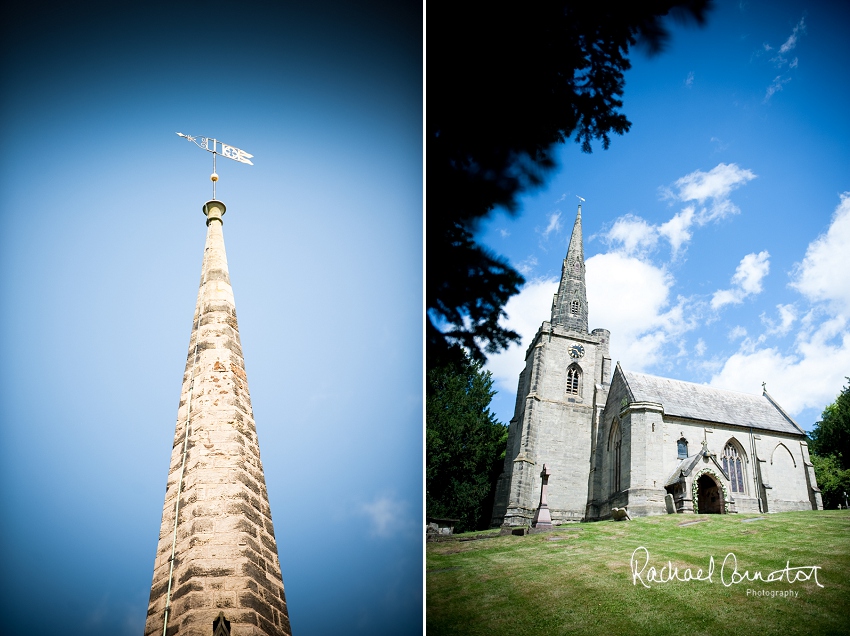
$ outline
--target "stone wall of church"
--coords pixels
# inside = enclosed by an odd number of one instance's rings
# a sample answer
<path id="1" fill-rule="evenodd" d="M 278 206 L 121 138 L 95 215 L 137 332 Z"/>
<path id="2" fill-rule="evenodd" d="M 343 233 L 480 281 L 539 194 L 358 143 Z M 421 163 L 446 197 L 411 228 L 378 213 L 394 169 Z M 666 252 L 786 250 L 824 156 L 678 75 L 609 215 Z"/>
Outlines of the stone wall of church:
<path id="1" fill-rule="evenodd" d="M 689 455 L 701 449 L 703 439 L 709 451 L 716 454 L 720 464 L 724 449 L 729 442 L 736 445 L 743 464 L 744 492 L 729 492 L 734 501 L 737 512 L 760 512 L 758 499 L 762 499 L 762 510 L 777 512 L 796 510 L 809 510 L 813 508 L 807 473 L 808 453 L 804 437 L 756 429 L 746 429 L 727 425 L 696 422 L 665 417 L 665 439 L 664 470 L 669 474 L 675 468 L 677 456 L 677 442 L 681 437 L 688 440 Z"/>
<path id="2" fill-rule="evenodd" d="M 662 418 L 659 411 L 639 405 L 620 418 L 623 435 L 623 445 L 632 447 L 622 452 L 621 482 L 628 493 L 612 493 L 610 484 L 611 452 L 603 452 L 599 468 L 599 493 L 608 493 L 607 497 L 597 497 L 598 519 L 607 517 L 611 507 L 627 506 L 632 516 L 665 514 L 664 497 L 666 493 L 664 486 L 679 464 L 678 443 L 681 438 L 687 441 L 689 456 L 701 450 L 704 438 L 709 452 L 714 453 L 721 464 L 723 451 L 728 442 L 736 445 L 742 460 L 743 492 L 733 492 L 730 482 L 725 484 L 734 503 L 732 507 L 738 513 L 777 512 L 823 508 L 818 503 L 819 494 L 810 488 L 811 479 L 807 479 L 807 471 L 811 470 L 805 441 L 800 437 L 764 431 L 754 432 L 751 437 L 749 430 L 715 424 L 711 426 L 672 418 Z"/>
<path id="3" fill-rule="evenodd" d="M 731 441 L 742 460 L 743 492 L 735 492 L 731 481 L 723 480 L 731 500 L 730 511 L 755 513 L 818 509 L 822 507 L 804 437 L 781 433 L 684 419 L 664 416 L 662 404 L 631 402 L 627 386 L 619 376 L 615 376 L 597 434 L 588 496 L 587 519 L 604 519 L 610 517 L 612 507 L 627 507 L 631 516 L 665 514 L 665 485 L 679 465 L 679 440 L 687 443 L 687 456 L 693 456 L 702 451 L 704 441 L 709 452 L 714 454 L 721 465 L 724 449 Z M 621 442 L 619 488 L 615 483 L 613 436 L 618 427 Z M 687 493 L 689 509 L 693 510 L 691 495 Z"/>
<path id="4" fill-rule="evenodd" d="M 629 403 L 630 396 L 624 383 L 615 377 L 611 383 L 606 404 L 600 418 L 593 455 L 591 459 L 591 472 L 589 483 L 586 519 L 601 519 L 610 517 L 611 508 L 628 506 L 628 490 L 631 477 L 631 454 L 629 449 L 631 438 L 631 417 L 626 410 L 621 418 L 619 406 Z M 616 421 L 621 433 L 621 470 L 619 489 L 613 484 L 612 445 L 612 433 Z"/>

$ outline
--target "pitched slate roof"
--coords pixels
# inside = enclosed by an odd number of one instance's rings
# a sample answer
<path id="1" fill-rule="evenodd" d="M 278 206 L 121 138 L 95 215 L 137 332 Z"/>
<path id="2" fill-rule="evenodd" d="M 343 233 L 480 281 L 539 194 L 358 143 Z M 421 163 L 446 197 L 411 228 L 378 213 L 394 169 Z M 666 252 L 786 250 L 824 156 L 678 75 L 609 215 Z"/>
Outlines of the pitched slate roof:
<path id="1" fill-rule="evenodd" d="M 678 482 L 682 476 L 686 477 L 691 474 L 695 466 L 699 465 L 703 456 L 702 451 L 683 459 L 678 459 L 676 467 L 665 482 L 665 487 Z M 712 456 L 713 463 L 720 471 L 727 480 L 730 478 L 727 472 L 717 461 L 716 456 Z"/>
<path id="2" fill-rule="evenodd" d="M 788 415 L 765 394 L 761 395 L 745 394 L 687 382 L 621 370 L 634 401 L 661 403 L 666 415 L 773 431 L 789 434 L 800 435 L 805 434 Z"/>

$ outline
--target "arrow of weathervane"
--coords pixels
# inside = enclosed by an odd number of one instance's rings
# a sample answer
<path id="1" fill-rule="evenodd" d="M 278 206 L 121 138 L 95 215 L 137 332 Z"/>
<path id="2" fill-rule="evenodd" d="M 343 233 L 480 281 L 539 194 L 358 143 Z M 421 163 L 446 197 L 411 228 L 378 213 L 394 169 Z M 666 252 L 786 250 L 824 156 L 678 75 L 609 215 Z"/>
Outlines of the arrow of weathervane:
<path id="1" fill-rule="evenodd" d="M 176 134 L 194 143 L 200 148 L 212 153 L 217 154 L 242 163 L 253 165 L 251 159 L 253 155 L 235 147 L 227 145 L 213 138 L 201 137 L 196 137 L 177 132 Z M 217 150 L 219 145 L 221 146 L 221 151 Z"/>

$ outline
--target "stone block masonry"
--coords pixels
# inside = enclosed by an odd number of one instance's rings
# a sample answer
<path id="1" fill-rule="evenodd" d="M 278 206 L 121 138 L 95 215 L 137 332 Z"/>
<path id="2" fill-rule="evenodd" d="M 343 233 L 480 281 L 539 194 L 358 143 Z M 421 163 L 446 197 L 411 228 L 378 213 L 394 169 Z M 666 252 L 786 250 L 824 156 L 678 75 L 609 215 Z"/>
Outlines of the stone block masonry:
<path id="1" fill-rule="evenodd" d="M 208 225 L 201 279 L 182 388 L 145 629 L 145 636 L 210 636 L 220 611 L 229 622 L 232 636 L 291 636 L 281 571 L 238 330 L 234 298 L 230 283 L 222 231 L 223 203 L 211 200 L 204 207 Z"/>

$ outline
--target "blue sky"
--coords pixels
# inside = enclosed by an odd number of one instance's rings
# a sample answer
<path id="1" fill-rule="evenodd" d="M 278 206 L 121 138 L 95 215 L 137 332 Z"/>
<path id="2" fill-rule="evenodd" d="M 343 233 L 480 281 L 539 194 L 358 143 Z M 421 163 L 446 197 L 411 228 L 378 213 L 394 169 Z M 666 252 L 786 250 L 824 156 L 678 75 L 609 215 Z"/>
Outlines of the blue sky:
<path id="1" fill-rule="evenodd" d="M 630 132 L 587 156 L 572 142 L 560 149 L 560 171 L 543 188 L 525 198 L 518 218 L 495 215 L 478 237 L 495 252 L 506 256 L 528 279 L 522 293 L 507 304 L 508 324 L 521 333 L 524 343 L 488 361 L 499 390 L 492 407 L 504 423 L 512 418 L 517 380 L 528 343 L 549 313 L 576 213 L 577 195 L 584 197 L 583 216 L 590 327 L 611 330 L 611 357 L 628 369 L 757 394 L 764 380 L 771 395 L 809 431 L 825 406 L 835 399 L 850 374 L 850 270 L 845 263 L 850 244 L 850 123 L 847 117 L 850 7 L 841 3 L 747 1 L 716 3 L 705 28 L 675 26 L 669 48 L 657 58 L 635 53 L 626 80 L 623 111 L 634 124 Z"/>
<path id="2" fill-rule="evenodd" d="M 212 2 L 164 5 L 111 3 L 30 3 L 4 15 L 0 77 L 0 129 L 3 141 L 0 220 L 0 347 L 0 483 L 4 484 L 0 537 L 0 609 L 6 634 L 140 634 L 145 620 L 181 383 L 200 273 L 205 227 L 201 207 L 211 196 L 211 156 L 173 133 L 211 136 L 254 154 L 254 167 L 219 158 L 217 195 L 228 207 L 224 230 L 245 358 L 292 625 L 296 634 L 418 634 L 422 623 L 421 515 L 422 499 L 422 18 L 417 3 L 230 3 Z"/>

